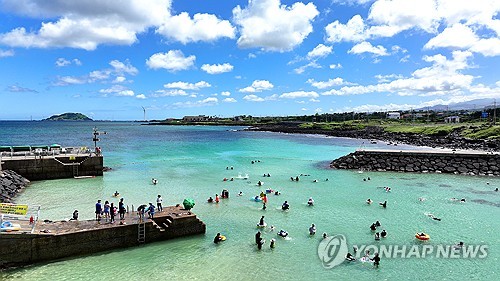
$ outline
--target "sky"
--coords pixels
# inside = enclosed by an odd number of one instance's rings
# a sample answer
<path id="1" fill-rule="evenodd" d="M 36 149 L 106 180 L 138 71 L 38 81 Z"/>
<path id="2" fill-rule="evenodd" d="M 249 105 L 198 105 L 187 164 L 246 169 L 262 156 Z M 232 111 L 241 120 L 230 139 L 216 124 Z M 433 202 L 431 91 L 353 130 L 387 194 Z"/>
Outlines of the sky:
<path id="1" fill-rule="evenodd" d="M 312 1 L 260 0 L 0 0 L 0 120 L 36 120 L 67 112 L 80 112 L 96 120 L 142 120 L 146 109 L 146 119 L 181 118 L 186 115 L 205 115 L 225 117 L 240 115 L 266 116 L 304 115 L 340 112 L 366 112 L 416 109 L 486 98 L 500 98 L 500 0 L 316 0 Z"/>

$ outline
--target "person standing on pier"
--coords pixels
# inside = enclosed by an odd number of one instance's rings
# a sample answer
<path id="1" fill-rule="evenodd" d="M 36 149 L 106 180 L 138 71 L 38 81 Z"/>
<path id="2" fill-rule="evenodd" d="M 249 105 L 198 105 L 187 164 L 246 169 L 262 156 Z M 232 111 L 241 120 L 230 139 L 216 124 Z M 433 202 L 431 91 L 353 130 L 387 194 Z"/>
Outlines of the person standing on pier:
<path id="1" fill-rule="evenodd" d="M 119 202 L 119 208 L 118 208 L 119 210 L 120 220 L 124 220 L 125 213 L 126 211 L 125 206 L 123 202 L 124 199 L 122 197 Z"/>
<path id="2" fill-rule="evenodd" d="M 112 204 L 111 202 L 110 209 L 110 223 L 114 223 L 115 221 L 115 217 L 116 209 L 113 202 Z"/>
<path id="3" fill-rule="evenodd" d="M 157 204 L 158 212 L 162 212 L 163 211 L 162 204 L 162 199 L 161 195 L 158 195 L 157 200 L 156 199 Z"/>
<path id="4" fill-rule="evenodd" d="M 100 222 L 102 211 L 102 207 L 101 200 L 98 200 L 95 206 L 95 207 L 96 220 L 99 224 Z"/>
<path id="5" fill-rule="evenodd" d="M 148 211 L 149 219 L 153 219 L 154 217 L 155 212 L 155 208 L 153 204 L 151 203 L 149 203 Z"/>

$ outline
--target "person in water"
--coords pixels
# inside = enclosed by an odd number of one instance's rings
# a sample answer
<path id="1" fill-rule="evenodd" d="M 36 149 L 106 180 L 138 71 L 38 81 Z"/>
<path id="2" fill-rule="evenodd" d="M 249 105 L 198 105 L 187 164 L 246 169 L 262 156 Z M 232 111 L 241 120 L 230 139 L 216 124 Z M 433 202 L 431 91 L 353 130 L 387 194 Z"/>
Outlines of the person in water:
<path id="1" fill-rule="evenodd" d="M 313 223 L 309 229 L 310 236 L 311 235 L 315 235 L 316 231 L 315 223 L 314 225 Z"/>
<path id="2" fill-rule="evenodd" d="M 262 245 L 266 242 L 262 239 L 260 239 L 257 244 L 259 250 L 263 249 L 262 248 Z"/>
<path id="3" fill-rule="evenodd" d="M 375 237 L 374 235 L 375 240 L 380 240 L 380 233 L 379 232 L 375 233 Z"/>
<path id="4" fill-rule="evenodd" d="M 375 224 L 376 227 L 380 227 L 381 225 L 379 221 L 376 221 Z"/>
<path id="5" fill-rule="evenodd" d="M 238 194 L 238 196 L 242 196 L 243 194 L 241 190 Z"/>
<path id="6" fill-rule="evenodd" d="M 263 201 L 263 204 L 262 209 L 265 210 L 267 209 L 266 202 Z"/>
<path id="7" fill-rule="evenodd" d="M 287 201 L 285 201 L 282 205 L 282 210 L 289 210 L 289 205 Z"/>
<path id="8" fill-rule="evenodd" d="M 297 181 L 299 181 L 299 177 L 297 176 L 296 175 L 295 181 L 299 182 Z"/>
<path id="9" fill-rule="evenodd" d="M 348 252 L 346 255 L 345 259 L 348 261 L 356 261 L 355 257 L 350 253 Z"/>
<path id="10" fill-rule="evenodd" d="M 259 223 L 259 226 L 264 226 L 265 224 L 264 217 L 266 216 L 262 216 Z"/>
<path id="11" fill-rule="evenodd" d="M 154 178 L 152 178 L 152 184 L 155 185 L 158 183 L 158 180 Z"/>
<path id="12" fill-rule="evenodd" d="M 258 244 L 262 238 L 261 237 L 261 233 L 262 232 L 258 231 L 255 236 L 255 243 Z"/>
<path id="13" fill-rule="evenodd" d="M 383 230 L 380 234 L 381 237 L 384 238 L 388 235 L 387 234 L 386 230 Z"/>
<path id="14" fill-rule="evenodd" d="M 312 197 L 310 197 L 307 203 L 309 206 L 313 206 L 314 205 L 314 201 Z"/>
<path id="15" fill-rule="evenodd" d="M 257 184 L 258 186 L 262 186 L 262 182 L 259 180 Z"/>
<path id="16" fill-rule="evenodd" d="M 493 191 L 498 192 L 499 190 L 499 188 L 497 188 Z"/>
<path id="17" fill-rule="evenodd" d="M 216 194 L 215 199 L 215 203 L 219 203 L 220 201 L 218 194 Z"/>
<path id="18" fill-rule="evenodd" d="M 380 263 L 380 258 L 378 253 L 375 253 L 375 256 L 371 259 L 370 260 L 374 262 L 374 267 L 378 268 Z"/>
<path id="19" fill-rule="evenodd" d="M 325 239 L 329 236 L 328 235 L 325 231 L 322 235 L 323 239 Z"/>
<path id="20" fill-rule="evenodd" d="M 278 235 L 284 238 L 288 236 L 288 233 L 286 231 L 282 230 L 281 229 L 278 233 Z"/>
<path id="21" fill-rule="evenodd" d="M 384 203 L 380 202 L 379 205 L 380 205 L 384 208 L 386 208 L 387 204 L 387 201 L 382 202 Z"/>
<path id="22" fill-rule="evenodd" d="M 376 226 L 375 223 L 371 223 L 373 224 L 370 226 L 371 231 L 375 231 L 376 230 Z"/>
<path id="23" fill-rule="evenodd" d="M 207 201 L 209 203 L 213 203 L 213 201 L 214 201 L 212 197 L 209 197 Z"/>
<path id="24" fill-rule="evenodd" d="M 275 226 L 273 225 L 270 226 L 270 231 L 274 231 L 275 230 Z"/>
<path id="25" fill-rule="evenodd" d="M 372 204 L 373 201 L 369 198 L 366 200 L 367 205 L 368 204 Z"/>
<path id="26" fill-rule="evenodd" d="M 271 249 L 275 248 L 275 241 L 277 241 L 273 238 L 271 239 L 270 240 L 270 247 Z"/>
<path id="27" fill-rule="evenodd" d="M 281 193 L 279 191 L 275 191 L 275 195 L 280 195 Z"/>
<path id="28" fill-rule="evenodd" d="M 465 203 L 466 201 L 465 197 L 464 199 L 463 197 L 460 201 L 460 202 Z"/>
<path id="29" fill-rule="evenodd" d="M 222 241 L 222 238 L 220 233 L 217 233 L 217 234 L 214 239 L 214 243 L 217 244 Z"/>
<path id="30" fill-rule="evenodd" d="M 121 194 L 117 191 L 114 191 L 116 192 L 112 195 L 115 197 L 117 197 Z"/>
<path id="31" fill-rule="evenodd" d="M 73 212 L 72 219 L 73 220 L 78 220 L 78 216 L 79 216 L 78 210 L 76 210 Z"/>

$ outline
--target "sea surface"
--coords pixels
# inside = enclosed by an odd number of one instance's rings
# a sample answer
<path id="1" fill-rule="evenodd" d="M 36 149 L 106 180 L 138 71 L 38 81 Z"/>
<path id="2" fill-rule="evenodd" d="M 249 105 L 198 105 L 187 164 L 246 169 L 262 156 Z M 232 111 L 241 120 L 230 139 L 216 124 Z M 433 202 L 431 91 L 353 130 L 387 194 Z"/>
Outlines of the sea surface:
<path id="1" fill-rule="evenodd" d="M 207 234 L 51 262 L 0 272 L 0 280 L 333 280 L 497 280 L 500 273 L 500 193 L 492 191 L 500 185 L 500 178 L 451 175 L 353 171 L 328 169 L 328 162 L 362 147 L 389 148 L 385 143 L 370 144 L 366 141 L 321 136 L 242 131 L 238 127 L 172 126 L 146 126 L 131 122 L 0 122 L 0 145 L 33 145 L 57 143 L 66 146 L 92 148 L 92 127 L 108 133 L 100 136 L 99 145 L 103 150 L 105 165 L 113 169 L 102 177 L 87 179 L 67 179 L 33 182 L 17 199 L 18 203 L 41 205 L 41 218 L 54 220 L 67 219 L 77 208 L 81 219 L 92 219 L 96 199 L 118 202 L 111 195 L 118 190 L 127 204 L 136 206 L 153 201 L 159 193 L 164 197 L 164 205 L 180 204 L 184 198 L 194 198 L 196 205 L 193 210 L 207 225 Z M 461 241 L 468 245 L 486 245 L 488 250 L 486 258 L 444 258 L 438 257 L 382 258 L 379 269 L 374 268 L 371 263 L 343 263 L 327 270 L 317 254 L 323 231 L 331 236 L 341 234 L 346 237 L 351 253 L 353 245 L 431 245 L 453 245 Z M 283 239 L 267 228 L 262 232 L 266 243 L 259 251 L 254 242 L 257 223 L 263 214 L 268 225 L 288 231 L 289 239 Z M 269 195 L 268 209 L 250 199 L 268 188 L 281 191 L 281 196 Z M 369 226 L 378 219 L 389 236 L 381 241 L 375 241 Z M 210 204 L 205 201 L 223 189 L 228 189 L 231 197 L 216 204 Z M 424 244 L 414 238 L 415 232 L 427 232 L 432 238 Z M 225 242 L 215 245 L 212 241 L 217 231 L 228 237 Z M 222 181 L 239 175 L 249 174 L 249 180 Z M 311 237 L 307 230 L 313 222 L 317 227 L 317 234 Z M 285 213 L 279 206 L 286 200 L 290 203 L 291 209 Z M 276 248 L 269 249 L 270 238 L 276 238 Z M 466 198 L 466 203 L 451 201 L 451 197 Z M 316 204 L 310 208 L 306 202 L 311 196 Z M 386 200 L 387 209 L 380 207 L 377 203 Z M 159 184 L 151 185 L 151 178 L 158 178 Z M 430 213 L 442 220 L 437 222 L 429 217 Z M 298 183 L 289 178 L 302 175 Z M 364 203 L 368 197 L 375 202 L 370 205 Z M 391 192 L 385 192 L 384 186 L 391 186 Z M 397 149 L 416 149 L 400 145 Z M 265 183 L 257 187 L 258 180 Z M 272 177 L 262 177 L 269 172 Z M 241 190 L 244 196 L 236 196 Z"/>

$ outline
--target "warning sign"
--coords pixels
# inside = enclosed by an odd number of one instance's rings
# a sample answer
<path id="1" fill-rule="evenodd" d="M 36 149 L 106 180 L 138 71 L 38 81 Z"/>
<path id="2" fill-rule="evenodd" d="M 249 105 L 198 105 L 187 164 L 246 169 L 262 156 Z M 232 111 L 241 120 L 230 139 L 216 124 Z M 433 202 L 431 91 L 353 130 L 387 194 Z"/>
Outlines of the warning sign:
<path id="1" fill-rule="evenodd" d="M 28 206 L 29 205 L 23 205 L 4 203 L 0 203 L 0 213 L 6 214 L 25 215 L 27 214 Z"/>

